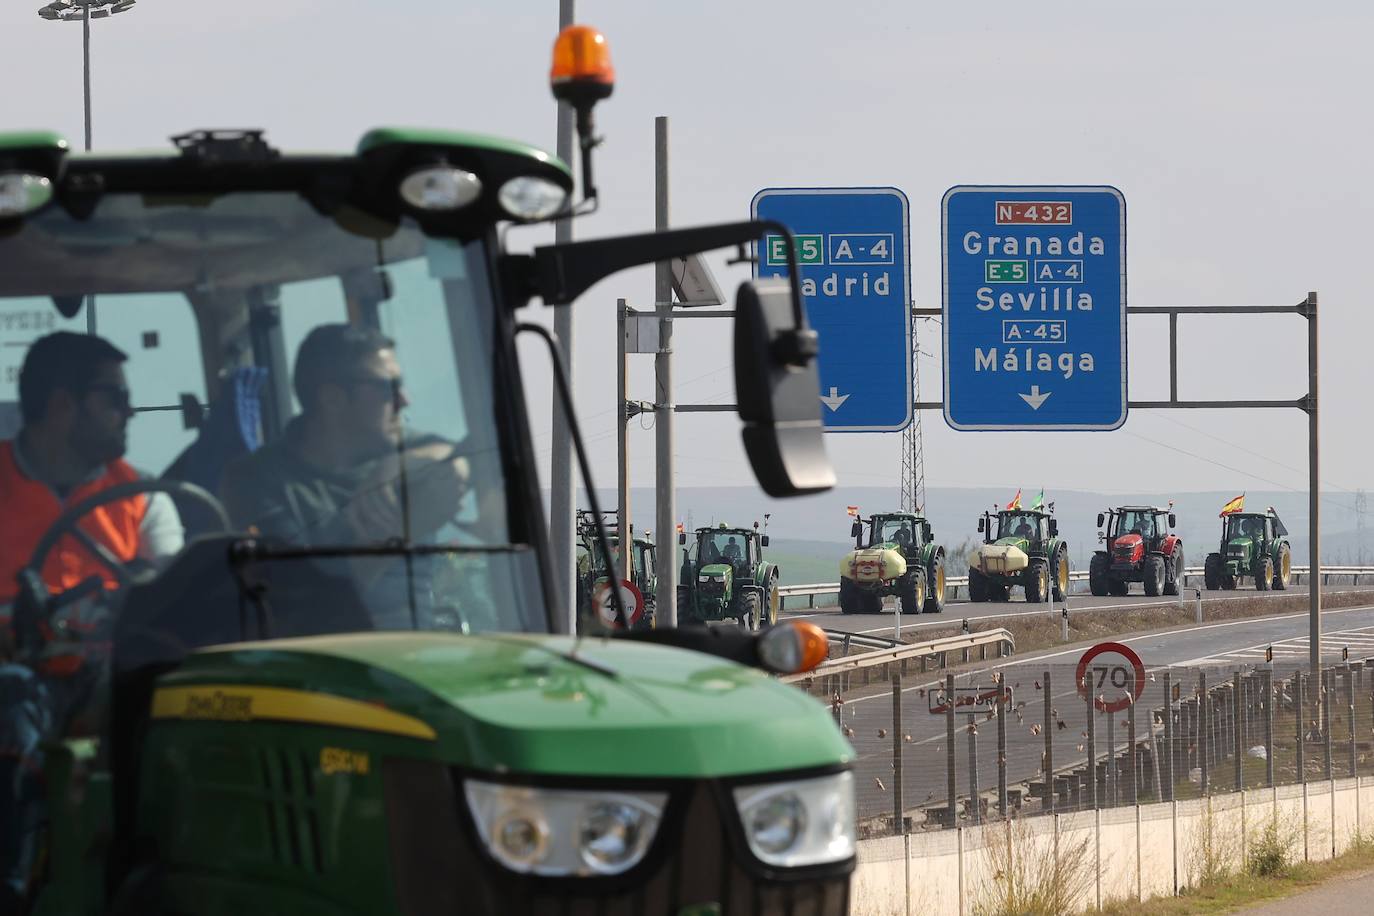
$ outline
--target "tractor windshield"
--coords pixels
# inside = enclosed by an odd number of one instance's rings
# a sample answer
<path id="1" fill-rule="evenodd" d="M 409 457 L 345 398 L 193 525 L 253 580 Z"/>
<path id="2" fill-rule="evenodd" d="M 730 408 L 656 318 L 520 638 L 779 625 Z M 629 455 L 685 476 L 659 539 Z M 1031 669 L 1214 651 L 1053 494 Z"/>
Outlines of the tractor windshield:
<path id="1" fill-rule="evenodd" d="M 485 244 L 429 234 L 406 215 L 369 213 L 354 204 L 325 205 L 294 190 L 157 193 L 112 190 L 92 200 L 80 219 L 55 204 L 8 228 L 0 250 L 0 440 L 12 440 L 28 475 L 56 487 L 54 456 L 93 455 L 92 475 L 117 466 L 138 475 L 195 483 L 221 502 L 235 531 L 257 534 L 260 565 L 292 564 L 355 596 L 366 615 L 339 621 L 341 629 L 457 627 L 464 630 L 543 630 L 549 628 L 530 536 L 518 520 L 502 458 L 511 438 L 497 434 L 505 384 L 497 376 L 499 346 Z M 187 545 L 222 528 L 210 503 L 158 495 L 148 500 L 163 526 L 184 526 Z M 70 362 L 90 349 L 48 343 L 57 332 L 92 333 L 110 344 L 95 375 Z M 117 427 L 99 454 L 81 434 L 82 424 L 102 409 Z M 147 557 L 170 574 L 180 538 L 160 540 L 165 555 Z M 27 359 L 26 379 L 43 379 L 42 395 L 21 394 L 18 376 Z M 220 559 L 219 576 L 245 575 Z"/>
<path id="2" fill-rule="evenodd" d="M 1146 541 L 1156 536 L 1155 516 L 1154 512 L 1149 510 L 1133 510 L 1127 509 L 1118 514 L 1116 530 L 1112 535 L 1117 536 L 1134 533 L 1141 535 Z"/>
<path id="3" fill-rule="evenodd" d="M 999 514 L 999 523 L 998 538 L 1014 537 L 1018 538 L 1035 539 L 1040 517 L 1032 513 L 1014 512 L 1003 512 Z"/>
<path id="4" fill-rule="evenodd" d="M 699 550 L 699 561 L 702 566 L 723 563 L 742 564 L 749 561 L 748 550 L 748 538 L 738 531 L 724 530 L 705 531 L 701 536 Z"/>
<path id="5" fill-rule="evenodd" d="M 919 530 L 912 520 L 906 517 L 884 517 L 877 520 L 873 527 L 873 536 L 870 546 L 885 543 L 894 543 L 905 548 L 917 546 L 920 539 Z"/>
<path id="6" fill-rule="evenodd" d="M 1264 536 L 1265 520 L 1264 516 L 1233 516 L 1227 516 L 1224 536 L 1227 541 L 1239 538 L 1249 538 L 1253 540 L 1261 540 Z"/>

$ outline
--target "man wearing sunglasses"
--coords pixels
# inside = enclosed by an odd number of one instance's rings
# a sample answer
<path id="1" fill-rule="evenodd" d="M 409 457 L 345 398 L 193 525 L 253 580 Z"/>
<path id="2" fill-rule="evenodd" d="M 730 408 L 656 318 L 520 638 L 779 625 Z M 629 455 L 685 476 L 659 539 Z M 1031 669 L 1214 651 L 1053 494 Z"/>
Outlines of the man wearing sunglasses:
<path id="1" fill-rule="evenodd" d="M 139 475 L 123 458 L 132 411 L 123 367 L 127 355 L 101 337 L 59 331 L 35 341 L 25 355 L 18 384 L 22 426 L 14 440 L 0 442 L 0 680 L 0 914 L 16 911 L 34 864 L 37 828 L 41 815 L 41 743 L 50 736 L 66 732 L 100 666 L 81 656 L 56 648 L 27 664 L 5 663 L 12 647 L 10 607 L 18 592 L 17 575 L 29 561 L 38 541 L 67 508 L 108 488 L 137 479 Z M 93 509 L 77 524 L 83 533 L 126 565 L 142 561 L 158 566 L 180 551 L 184 534 L 175 506 L 165 493 L 134 496 Z M 117 584 L 112 572 L 75 538 L 67 536 L 51 551 L 40 574 L 53 594 L 93 581 L 113 589 Z"/>

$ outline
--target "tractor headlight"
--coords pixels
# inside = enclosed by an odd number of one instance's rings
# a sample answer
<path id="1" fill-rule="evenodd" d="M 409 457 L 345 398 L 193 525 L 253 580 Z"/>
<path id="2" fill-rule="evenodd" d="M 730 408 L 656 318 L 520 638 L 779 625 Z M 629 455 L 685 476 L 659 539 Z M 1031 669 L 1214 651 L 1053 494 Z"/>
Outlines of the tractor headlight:
<path id="1" fill-rule="evenodd" d="M 40 208 L 52 198 L 53 192 L 50 180 L 45 176 L 19 172 L 2 172 L 0 176 L 0 219 L 24 215 Z"/>
<path id="2" fill-rule="evenodd" d="M 482 184 L 478 176 L 468 171 L 445 165 L 438 165 L 421 168 L 408 174 L 400 183 L 399 193 L 406 202 L 417 209 L 428 211 L 453 211 L 467 206 L 481 197 Z"/>
<path id="3" fill-rule="evenodd" d="M 614 875 L 630 869 L 644 857 L 660 823 L 668 795 L 661 792 L 607 792 L 592 790 L 551 790 L 467 780 L 465 784 L 465 797 L 481 838 L 491 855 L 512 871 L 549 876 Z"/>
<path id="4" fill-rule="evenodd" d="M 526 220 L 540 220 L 549 218 L 562 210 L 567 202 L 568 194 L 563 188 L 544 178 L 533 176 L 517 176 L 504 183 L 498 193 L 498 199 L 505 210 L 517 219 Z"/>
<path id="5" fill-rule="evenodd" d="M 761 862 L 778 867 L 798 867 L 843 861 L 855 855 L 856 827 L 856 807 L 852 772 L 844 772 L 811 779 L 735 788 L 734 798 L 750 849 Z"/>

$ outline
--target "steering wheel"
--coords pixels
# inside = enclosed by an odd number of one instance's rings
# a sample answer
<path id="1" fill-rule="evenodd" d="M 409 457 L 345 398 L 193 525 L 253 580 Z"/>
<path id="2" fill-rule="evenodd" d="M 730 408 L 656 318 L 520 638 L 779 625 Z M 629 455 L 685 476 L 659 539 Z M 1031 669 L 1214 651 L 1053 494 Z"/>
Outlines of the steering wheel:
<path id="1" fill-rule="evenodd" d="M 43 619 L 49 618 L 63 607 L 89 595 L 93 589 L 89 583 L 100 581 L 94 577 L 55 596 L 50 595 L 41 572 L 52 549 L 67 535 L 71 535 L 102 565 L 113 575 L 121 590 L 133 584 L 135 577 L 124 561 L 78 526 L 77 522 L 96 509 L 108 504 L 145 493 L 164 493 L 190 499 L 209 508 L 223 533 L 229 533 L 232 528 L 226 511 L 219 501 L 206 490 L 194 484 L 173 480 L 137 480 L 104 489 L 66 509 L 53 523 L 39 540 L 27 564 L 18 574 L 19 591 L 14 608 L 14 629 L 22 642 L 26 631 L 30 631 Z"/>

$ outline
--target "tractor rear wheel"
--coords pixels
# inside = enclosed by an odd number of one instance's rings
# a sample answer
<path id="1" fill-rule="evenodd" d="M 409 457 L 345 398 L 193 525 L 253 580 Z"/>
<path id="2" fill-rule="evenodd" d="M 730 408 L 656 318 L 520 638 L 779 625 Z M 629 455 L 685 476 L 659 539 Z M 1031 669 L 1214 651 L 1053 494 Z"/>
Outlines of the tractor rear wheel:
<path id="1" fill-rule="evenodd" d="M 1290 546 L 1286 542 L 1280 546 L 1278 562 L 1274 570 L 1272 582 L 1272 588 L 1279 591 L 1287 590 L 1291 583 L 1292 567 Z"/>
<path id="2" fill-rule="evenodd" d="M 1252 573 L 1257 591 L 1268 591 L 1274 576 L 1274 566 L 1272 558 L 1266 554 L 1256 559 Z"/>
<path id="3" fill-rule="evenodd" d="M 1043 603 L 1050 590 L 1049 573 L 1048 564 L 1043 559 L 1032 559 L 1025 572 L 1023 580 L 1025 592 L 1026 602 L 1032 604 Z"/>
<path id="4" fill-rule="evenodd" d="M 923 571 L 917 567 L 909 570 L 900 583 L 898 596 L 900 603 L 900 609 L 903 614 L 915 614 L 920 613 L 925 600 L 925 577 Z"/>
<path id="5" fill-rule="evenodd" d="M 1185 572 L 1185 563 L 1181 542 L 1176 544 L 1173 554 L 1166 562 L 1166 577 L 1163 594 L 1169 596 L 1179 595 L 1184 582 Z"/>
<path id="6" fill-rule="evenodd" d="M 925 613 L 940 613 L 944 611 L 946 600 L 945 594 L 946 588 L 945 558 L 943 553 L 937 553 L 929 568 L 926 595 L 923 609 Z"/>
<path id="7" fill-rule="evenodd" d="M 1144 592 L 1147 597 L 1158 597 L 1164 589 L 1166 575 L 1164 558 L 1156 553 L 1145 558 L 1142 568 Z"/>
<path id="8" fill-rule="evenodd" d="M 862 612 L 859 590 L 854 582 L 847 578 L 841 578 L 839 592 L 839 602 L 842 613 L 848 615 Z"/>
<path id="9" fill-rule="evenodd" d="M 1108 595 L 1109 585 L 1109 574 L 1110 560 L 1106 553 L 1096 552 L 1090 561 L 1089 572 L 1089 582 L 1091 595 L 1100 597 Z"/>
<path id="10" fill-rule="evenodd" d="M 779 617 L 782 602 L 778 587 L 778 578 L 776 572 L 770 577 L 765 597 L 764 606 L 764 612 L 761 622 L 761 628 L 766 629 L 776 624 Z"/>
<path id="11" fill-rule="evenodd" d="M 1061 601 L 1065 600 L 1070 581 L 1070 569 L 1067 546 L 1061 542 L 1049 570 L 1052 579 L 1054 600 Z"/>
<path id="12" fill-rule="evenodd" d="M 1217 553 L 1210 553 L 1206 558 L 1204 566 L 1204 584 L 1206 589 L 1210 591 L 1218 590 L 1222 587 L 1221 556 Z"/>
<path id="13" fill-rule="evenodd" d="M 985 576 L 978 570 L 971 567 L 968 571 L 968 583 L 969 601 L 974 602 L 983 602 L 988 600 L 989 584 Z"/>

